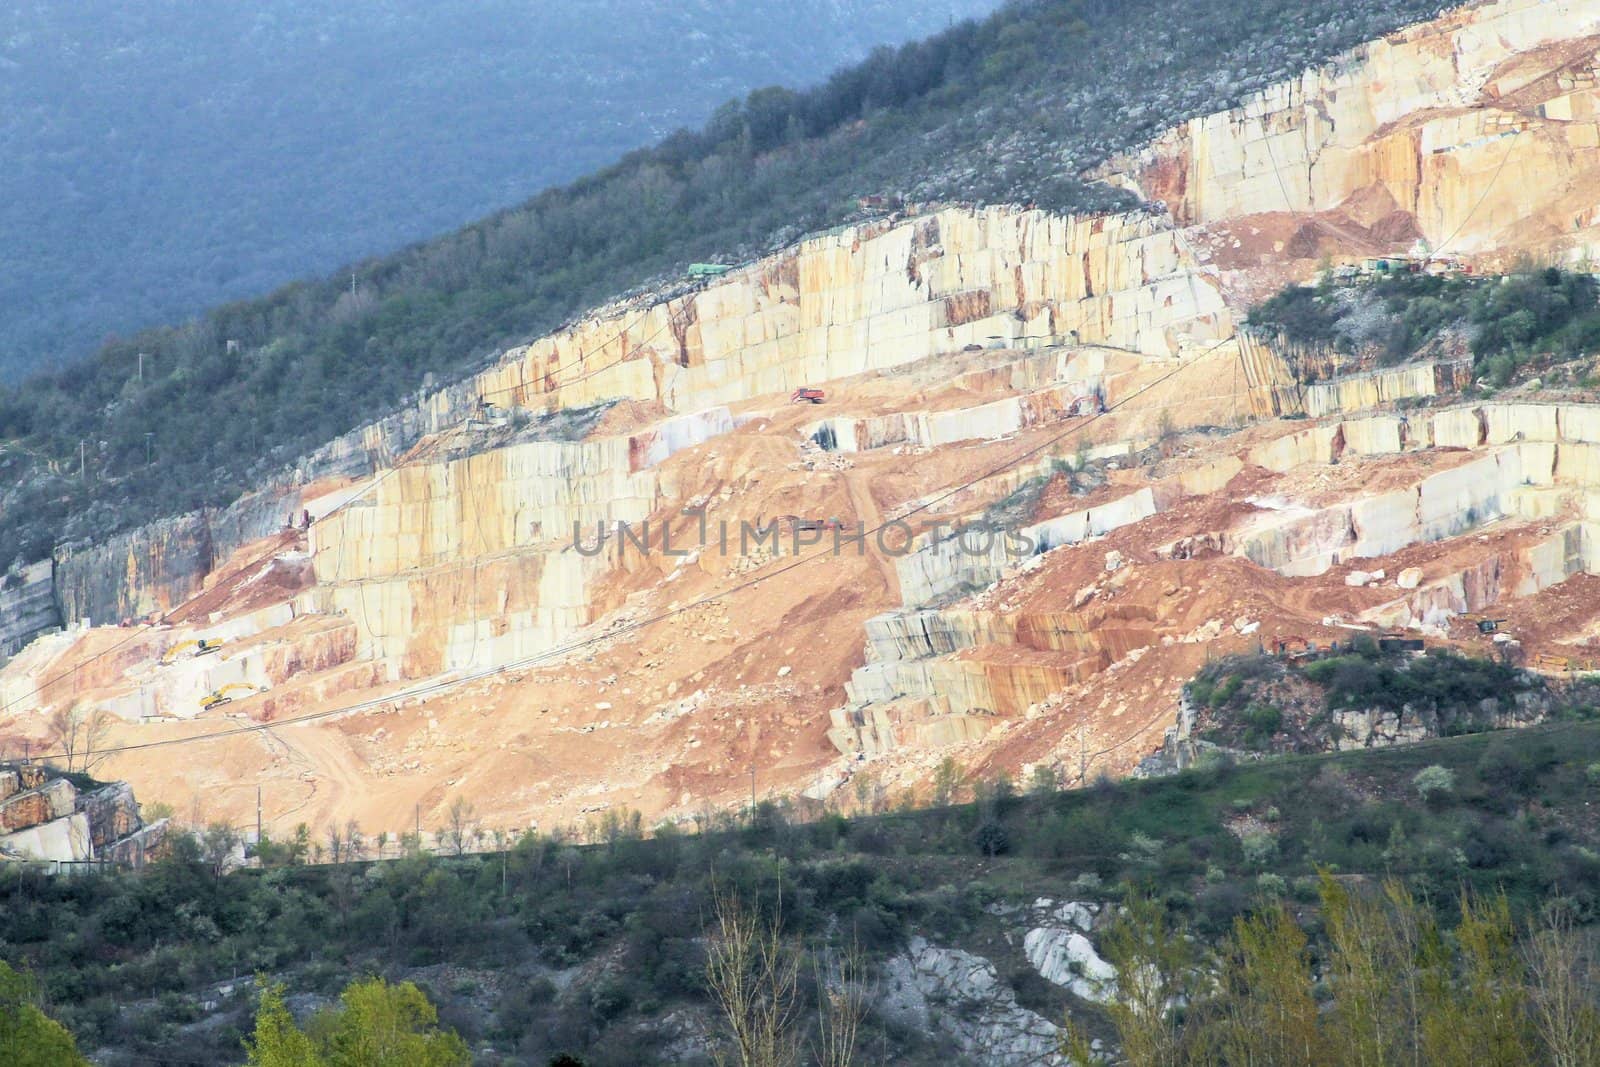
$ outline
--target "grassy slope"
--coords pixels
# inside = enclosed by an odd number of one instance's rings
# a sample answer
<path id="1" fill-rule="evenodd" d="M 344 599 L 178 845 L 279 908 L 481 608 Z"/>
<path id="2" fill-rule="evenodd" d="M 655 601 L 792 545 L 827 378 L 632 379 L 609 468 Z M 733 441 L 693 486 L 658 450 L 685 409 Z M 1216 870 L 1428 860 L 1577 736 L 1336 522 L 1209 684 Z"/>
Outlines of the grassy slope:
<path id="1" fill-rule="evenodd" d="M 1217 109 L 1325 57 L 1445 7 L 1435 0 L 1241 0 L 1199 5 L 1172 0 L 1032 0 L 897 52 L 884 51 L 805 95 L 766 89 L 722 110 L 699 134 L 682 133 L 611 168 L 437 240 L 355 266 L 357 294 L 349 298 L 350 270 L 225 307 L 189 325 L 112 342 L 83 364 L 0 394 L 0 502 L 0 565 L 43 556 L 58 540 L 101 536 L 148 519 L 227 500 L 311 447 L 382 413 L 430 375 L 457 377 L 499 347 L 546 331 L 584 309 L 698 258 L 748 258 L 848 215 L 858 194 L 900 190 L 916 197 L 1028 201 L 1065 209 L 1105 208 L 1114 198 L 1075 180 L 1076 172 L 1188 115 Z M 72 477 L 83 442 L 89 455 L 87 478 Z M 145 380 L 134 380 L 138 352 L 147 352 Z"/>
<path id="2" fill-rule="evenodd" d="M 781 882 L 784 914 L 792 932 L 807 939 L 855 937 L 880 961 L 912 932 L 988 954 L 1034 1009 L 1056 1015 L 1066 998 L 1032 973 L 987 904 L 1114 897 L 1129 883 L 1150 887 L 1204 936 L 1215 937 L 1262 891 L 1281 888 L 1299 908 L 1314 900 L 1311 875 L 1318 865 L 1348 875 L 1394 874 L 1446 909 L 1462 885 L 1503 889 L 1522 916 L 1557 893 L 1572 898 L 1584 922 L 1600 919 L 1600 829 L 1591 803 L 1600 793 L 1600 724 L 1571 723 L 1336 756 L 1291 757 L 1157 780 L 939 810 L 792 825 L 766 812 L 756 828 L 577 848 L 529 840 L 507 855 L 313 867 L 244 872 L 215 879 L 197 865 L 169 864 L 143 874 L 55 880 L 0 872 L 0 955 L 35 968 L 58 1013 L 88 1046 L 209 1061 L 232 1055 L 248 1004 L 220 1025 L 193 1027 L 199 990 L 234 973 L 276 972 L 300 992 L 335 993 L 349 975 L 370 971 L 420 977 L 473 1044 L 535 1062 L 560 1048 L 580 1051 L 590 1064 L 636 1063 L 642 1026 L 678 1010 L 703 1011 L 698 937 L 711 873 L 770 903 Z M 869 1042 L 898 1050 L 896 1062 L 942 1062 L 939 1042 L 873 1022 Z M 1418 800 L 1410 779 L 1431 763 L 1454 771 L 1455 792 L 1430 805 Z M 1003 854 L 985 858 L 975 843 L 985 821 L 1003 827 Z M 1230 832 L 1243 820 L 1272 840 Z M 575 978 L 563 992 L 548 977 L 562 972 Z"/>

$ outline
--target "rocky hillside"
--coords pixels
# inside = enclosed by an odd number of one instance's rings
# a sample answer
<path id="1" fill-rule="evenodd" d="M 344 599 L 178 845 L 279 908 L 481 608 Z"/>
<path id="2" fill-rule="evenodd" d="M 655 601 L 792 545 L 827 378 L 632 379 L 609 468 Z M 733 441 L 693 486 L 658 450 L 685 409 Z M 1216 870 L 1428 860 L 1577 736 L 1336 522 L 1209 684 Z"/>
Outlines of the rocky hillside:
<path id="1" fill-rule="evenodd" d="M 1583 387 L 1487 396 L 1459 360 L 1420 361 L 1304 383 L 1272 341 L 1238 329 L 1262 288 L 1414 246 L 1454 238 L 1477 277 L 1523 255 L 1580 261 L 1594 234 L 1587 215 L 1552 223 L 1600 163 L 1591 78 L 1600 7 L 1588 0 L 1552 23 L 1523 0 L 1500 0 L 1389 36 L 1301 78 L 1309 98 L 1273 88 L 1114 162 L 1106 178 L 1136 184 L 1188 167 L 1177 189 L 1216 214 L 1193 224 L 1148 210 L 1080 216 L 1032 208 L 905 204 L 889 215 L 812 236 L 717 278 L 615 303 L 499 356 L 465 381 L 412 393 L 390 416 L 327 442 L 237 501 L 56 551 L 49 586 L 71 630 L 36 639 L 0 672 L 7 735 L 43 743 L 48 709 L 92 703 L 119 716 L 114 771 L 181 811 L 198 795 L 229 819 L 255 809 L 240 780 L 261 782 L 269 824 L 437 830 L 456 802 L 473 802 L 499 829 L 576 824 L 625 808 L 676 822 L 759 795 L 848 796 L 857 786 L 930 791 L 944 762 L 1021 775 L 1042 766 L 1076 780 L 1131 771 L 1177 722 L 1182 690 L 1206 662 L 1293 638 L 1323 642 L 1401 630 L 1413 641 L 1476 656 L 1502 652 L 1555 679 L 1594 663 L 1600 411 Z M 1320 132 L 1316 201 L 1287 212 L 1228 192 L 1268 156 L 1262 146 L 1327 114 L 1348 116 Z M 1482 167 L 1484 130 L 1505 124 L 1504 152 L 1527 140 L 1543 161 L 1510 191 Z M 13 634 L 36 609 L 42 576 L 0 595 Z M 1363 205 L 1390 204 L 1387 230 L 1351 228 Z M 1491 636 L 1472 625 L 1485 612 L 1506 623 Z"/>
<path id="2" fill-rule="evenodd" d="M 1159 0 L 1133 5 L 1092 0 L 1039 0 L 872 58 L 809 91 L 766 91 L 722 110 L 700 131 L 678 134 L 595 175 L 437 239 L 175 325 L 107 343 L 93 358 L 0 395 L 0 516 L 0 567 L 37 561 L 60 542 L 107 535 L 153 518 L 228 503 L 306 452 L 400 404 L 426 383 L 452 380 L 508 344 L 530 339 L 650 280 L 676 277 L 691 260 L 745 261 L 854 216 L 862 195 L 1043 204 L 1058 210 L 1083 210 L 1129 201 L 1076 174 L 1186 116 L 1207 113 L 1367 39 L 1438 11 L 1438 0 L 1243 0 L 1201 5 Z M 527 141 L 498 131 L 462 159 Z M 33 233 L 61 213 L 38 210 L 18 232 Z M 206 185 L 203 169 L 174 179 L 190 189 Z M 395 171 L 432 173 L 408 154 Z M 340 153 L 354 135 L 331 142 Z"/>

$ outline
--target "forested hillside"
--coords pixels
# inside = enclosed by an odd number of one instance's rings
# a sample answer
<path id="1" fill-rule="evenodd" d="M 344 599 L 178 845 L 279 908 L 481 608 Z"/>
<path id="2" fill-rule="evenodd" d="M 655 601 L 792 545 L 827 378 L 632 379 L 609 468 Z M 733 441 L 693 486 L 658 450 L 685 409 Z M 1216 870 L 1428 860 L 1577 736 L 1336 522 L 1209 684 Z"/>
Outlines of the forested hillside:
<path id="1" fill-rule="evenodd" d="M 779 804 L 708 821 L 699 834 L 668 826 L 646 839 L 626 812 L 609 811 L 584 839 L 528 833 L 505 852 L 434 856 L 348 828 L 323 841 L 282 842 L 266 850 L 271 869 L 217 874 L 228 831 L 220 826 L 148 871 L 53 879 L 16 866 L 0 867 L 0 949 L 39 979 L 45 1004 L 104 1065 L 241 1062 L 257 995 L 242 978 L 261 973 L 285 984 L 300 1014 L 328 1004 L 352 978 L 373 975 L 421 983 L 482 1063 L 549 1063 L 563 1052 L 588 1065 L 707 1061 L 726 1029 L 705 974 L 721 893 L 778 916 L 782 952 L 806 958 L 795 995 L 796 1029 L 810 1039 L 826 969 L 854 951 L 853 978 L 867 1003 L 857 1030 L 858 1063 L 945 1064 L 980 1061 L 966 1042 L 981 1039 L 987 1062 L 1051 1062 L 1006 1055 L 1025 1027 L 1072 1018 L 1088 1035 L 1128 1049 L 1134 1015 L 1093 999 L 1083 966 L 1044 976 L 1024 934 L 1038 920 L 1039 900 L 1100 913 L 1131 895 L 1143 903 L 1130 917 L 1166 934 L 1157 972 L 1190 1010 L 1151 1016 L 1172 1058 L 1130 1057 L 1134 1063 L 1550 1063 L 1534 1014 L 1557 974 L 1517 963 L 1554 899 L 1580 928 L 1594 923 L 1600 898 L 1600 837 L 1589 809 L 1600 782 L 1600 731 L 1593 722 L 1572 722 L 1379 750 L 1213 766 L 1164 779 L 1058 792 L 1048 771 L 1025 783 L 970 778 L 952 763 L 940 769 L 934 801 L 963 805 L 910 811 L 911 797 L 887 796 L 863 773 L 845 801 L 860 817 Z M 1315 1052 L 1295 1058 L 1207 1058 L 1202 1045 L 1227 1033 L 1245 991 L 1295 1007 L 1260 1021 L 1263 1035 L 1298 1017 Z M 1486 963 L 1497 967 L 1499 1060 L 1434 1054 L 1450 1030 L 1431 1033 Z M 1277 931 L 1294 966 L 1235 985 L 1229 938 L 1286 913 L 1309 933 L 1324 980 L 1313 985 L 1301 934 Z M 1406 932 L 1382 924 L 1384 878 L 1411 933 L 1456 928 L 1467 892 L 1500 955 L 1487 962 L 1448 939 L 1409 954 L 1389 940 Z M 915 1026 L 902 986 L 917 939 L 956 974 L 931 1020 Z M 1600 1021 L 1587 1006 L 1594 977 L 1569 960 L 1575 1036 L 1600 1039 Z M 1137 969 L 1144 962 L 1119 925 L 1095 920 L 1092 942 L 1110 963 Z M 1347 968 L 1351 917 L 1369 923 L 1379 972 L 1360 982 Z M 1350 1017 L 1383 1020 L 1379 1058 L 1350 1047 Z M 469 809 L 459 828 L 465 842 L 500 850 L 504 837 L 477 837 Z M 1427 1000 L 1405 978 L 1428 983 Z"/>
<path id="2" fill-rule="evenodd" d="M 1354 2 L 1263 0 L 1193 6 L 1172 1 L 1043 0 L 1011 6 L 982 23 L 962 23 L 927 41 L 881 52 L 810 91 L 764 90 L 723 108 L 699 132 L 682 132 L 601 172 L 441 238 L 252 300 L 225 306 L 196 321 L 109 343 L 90 360 L 0 394 L 0 440 L 13 440 L 0 456 L 0 562 L 39 558 L 59 539 L 103 535 L 154 516 L 225 501 L 308 448 L 381 413 L 432 375 L 458 375 L 506 344 L 547 330 L 583 309 L 697 258 L 744 259 L 848 215 L 862 193 L 899 192 L 919 198 L 1033 201 L 1061 209 L 1103 208 L 1116 202 L 1112 192 L 1080 182 L 1079 170 L 1187 115 L 1224 107 L 1248 92 L 1391 28 L 1435 14 L 1439 0 L 1358 0 Z"/>
<path id="3" fill-rule="evenodd" d="M 0 17 L 0 230 L 8 236 L 0 273 L 0 380 L 82 356 L 107 335 L 171 320 L 454 227 L 597 167 L 682 125 L 699 123 L 725 98 L 768 83 L 809 84 L 882 44 L 897 44 L 994 9 L 1000 0 L 833 0 L 823 3 L 667 3 L 660 0 L 570 0 L 560 3 L 363 0 L 333 5 L 287 0 L 193 4 L 83 2 L 7 4 Z"/>

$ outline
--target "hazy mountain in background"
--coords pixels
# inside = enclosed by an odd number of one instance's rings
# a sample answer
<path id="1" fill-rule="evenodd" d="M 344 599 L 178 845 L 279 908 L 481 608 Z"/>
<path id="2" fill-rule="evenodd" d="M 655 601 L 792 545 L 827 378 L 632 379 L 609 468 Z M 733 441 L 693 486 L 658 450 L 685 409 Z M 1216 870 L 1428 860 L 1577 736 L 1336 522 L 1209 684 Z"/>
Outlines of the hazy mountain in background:
<path id="1" fill-rule="evenodd" d="M 998 0 L 424 0 L 218 2 L 54 0 L 5 6 L 0 21 L 0 379 L 82 355 L 106 334 L 173 319 L 444 230 L 589 171 L 680 126 L 701 124 L 715 106 L 758 85 L 810 83 L 881 44 L 902 42 L 998 7 Z"/>

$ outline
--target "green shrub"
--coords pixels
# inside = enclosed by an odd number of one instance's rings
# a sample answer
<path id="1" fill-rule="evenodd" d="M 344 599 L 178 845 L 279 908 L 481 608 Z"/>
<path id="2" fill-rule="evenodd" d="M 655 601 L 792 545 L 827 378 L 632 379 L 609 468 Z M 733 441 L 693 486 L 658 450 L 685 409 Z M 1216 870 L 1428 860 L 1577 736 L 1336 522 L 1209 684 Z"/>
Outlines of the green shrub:
<path id="1" fill-rule="evenodd" d="M 985 856 L 992 857 L 1007 853 L 1010 848 L 1009 836 L 1004 825 L 996 820 L 986 820 L 979 825 L 974 835 L 974 842 L 979 852 Z"/>
<path id="2" fill-rule="evenodd" d="M 1344 655 L 1316 661 L 1305 668 L 1305 677 L 1325 688 L 1329 708 L 1381 708 L 1398 711 L 1407 705 L 1436 707 L 1442 714 L 1446 734 L 1459 734 L 1481 729 L 1479 705 L 1486 699 L 1500 699 L 1527 690 L 1539 683 L 1515 668 L 1491 659 L 1464 656 L 1449 649 L 1432 649 L 1424 656 L 1408 659 L 1356 654 Z"/>
<path id="3" fill-rule="evenodd" d="M 1508 383 L 1519 366 L 1540 354 L 1569 360 L 1600 348 L 1600 306 L 1595 279 L 1584 273 L 1550 268 L 1520 271 L 1499 277 L 1452 277 L 1405 273 L 1317 287 L 1289 286 L 1250 311 L 1250 326 L 1271 333 L 1280 332 L 1297 344 L 1349 353 L 1375 353 L 1384 364 L 1412 358 L 1447 329 L 1469 334 L 1479 374 L 1500 387 Z"/>
<path id="4" fill-rule="evenodd" d="M 1208 702 L 1213 709 L 1219 709 L 1227 706 L 1239 692 L 1243 686 L 1244 680 L 1240 675 L 1230 675 L 1218 686 L 1213 690 Z"/>
<path id="5" fill-rule="evenodd" d="M 1424 768 L 1414 775 L 1412 781 L 1414 787 L 1422 799 L 1430 802 L 1453 793 L 1455 786 L 1455 777 L 1453 772 L 1446 768 L 1436 764 Z"/>
<path id="6" fill-rule="evenodd" d="M 1272 861 L 1277 856 L 1278 842 L 1273 834 L 1262 832 L 1253 832 L 1245 835 L 1240 842 L 1246 862 L 1254 866 L 1262 866 Z"/>
<path id="7" fill-rule="evenodd" d="M 1129 838 L 1130 853 L 1128 853 L 1129 858 L 1141 862 L 1152 862 L 1161 852 L 1163 847 L 1162 842 L 1135 830 Z"/>
<path id="8" fill-rule="evenodd" d="M 1266 704 L 1252 704 L 1245 709 L 1242 717 L 1245 728 L 1244 741 L 1248 747 L 1257 748 L 1266 746 L 1274 736 L 1278 734 L 1282 728 L 1283 714 L 1279 708 Z"/>
<path id="9" fill-rule="evenodd" d="M 1099 874 L 1091 871 L 1078 874 L 1069 885 L 1069 889 L 1076 895 L 1096 895 L 1102 890 L 1102 880 Z"/>
<path id="10" fill-rule="evenodd" d="M 1554 754 L 1545 746 L 1533 744 L 1517 744 L 1503 736 L 1494 738 L 1481 755 L 1476 768 L 1479 779 L 1493 790 L 1524 795 L 1534 786 L 1541 772 L 1554 761 Z"/>

